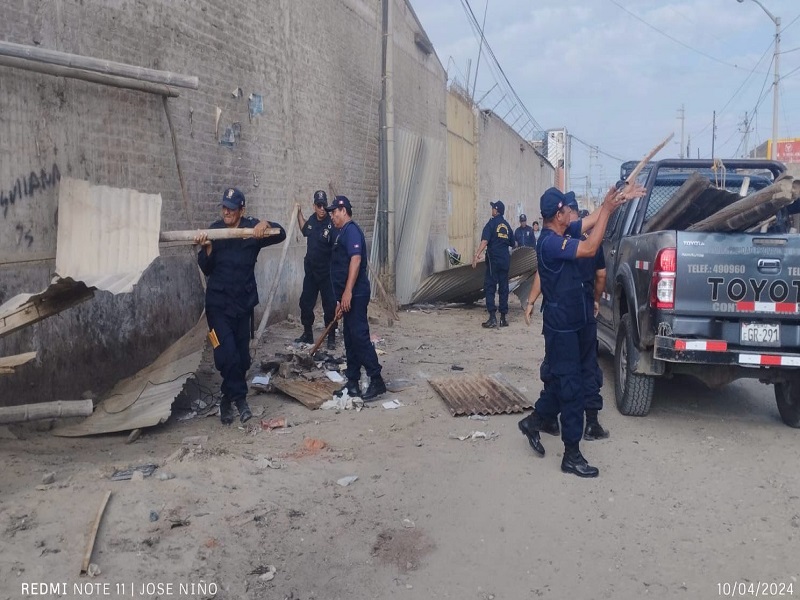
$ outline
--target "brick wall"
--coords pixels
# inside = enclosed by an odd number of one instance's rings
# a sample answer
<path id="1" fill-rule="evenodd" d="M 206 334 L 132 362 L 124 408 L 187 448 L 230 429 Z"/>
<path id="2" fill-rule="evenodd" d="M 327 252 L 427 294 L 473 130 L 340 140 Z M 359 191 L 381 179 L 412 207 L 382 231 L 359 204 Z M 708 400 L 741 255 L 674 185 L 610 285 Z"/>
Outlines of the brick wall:
<path id="1" fill-rule="evenodd" d="M 190 199 L 189 215 L 182 200 L 162 99 L 142 93 L 0 67 L 0 193 L 8 193 L 20 178 L 54 172 L 100 184 L 163 194 L 162 229 L 167 230 L 203 226 L 215 219 L 221 190 L 230 185 L 239 186 L 247 196 L 249 213 L 289 226 L 289 216 L 296 201 L 309 216 L 313 190 L 334 188 L 353 199 L 355 215 L 370 239 L 378 189 L 378 103 L 380 96 L 380 2 L 376 0 L 230 0 L 224 3 L 201 0 L 25 0 L 0 4 L 0 39 L 8 41 L 197 76 L 201 87 L 169 100 Z M 0 378 L 0 404 L 76 397 L 88 388 L 98 392 L 147 363 L 198 320 L 202 309 L 202 291 L 190 249 L 164 251 L 130 296 L 97 295 L 92 301 L 0 340 L 0 356 L 37 349 L 39 358 L 13 376 Z M 0 303 L 20 292 L 37 292 L 45 287 L 54 269 L 57 178 L 0 209 Z M 400 1 L 395 3 L 397 36 L 395 97 L 397 122 L 423 135 L 435 135 L 444 120 L 444 72 L 434 54 L 427 57 L 412 44 L 415 24 Z M 273 308 L 275 319 L 295 311 L 302 278 L 303 239 L 294 233 Z M 281 245 L 264 250 L 256 270 L 262 299 L 276 278 Z M 263 96 L 263 114 L 251 116 L 247 106 L 250 93 Z M 224 132 L 238 123 L 233 146 L 219 144 Z M 218 130 L 214 129 L 217 108 L 221 110 Z"/>

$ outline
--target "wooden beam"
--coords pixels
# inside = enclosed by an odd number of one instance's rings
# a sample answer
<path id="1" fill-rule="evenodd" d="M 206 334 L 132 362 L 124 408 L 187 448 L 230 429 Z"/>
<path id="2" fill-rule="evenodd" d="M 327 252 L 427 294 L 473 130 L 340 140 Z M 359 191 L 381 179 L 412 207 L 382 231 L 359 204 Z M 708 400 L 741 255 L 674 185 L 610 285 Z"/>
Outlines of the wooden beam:
<path id="1" fill-rule="evenodd" d="M 184 230 L 165 232 L 160 232 L 159 242 L 185 242 L 194 243 L 195 236 L 201 233 L 205 233 L 209 240 L 237 239 L 254 238 L 254 228 L 222 228 L 220 229 Z M 279 235 L 281 231 L 279 228 L 268 228 L 266 231 L 267 236 Z"/>
<path id="2" fill-rule="evenodd" d="M 130 65 L 123 63 L 88 57 L 47 49 L 0 41 L 0 56 L 7 56 L 80 69 L 139 80 L 192 89 L 199 89 L 199 79 L 195 77 Z"/>
<path id="3" fill-rule="evenodd" d="M 61 418 L 92 415 L 93 409 L 93 402 L 90 398 L 85 400 L 46 402 L 6 407 L 0 407 L 0 424 L 7 424 L 54 418 Z"/>
<path id="4" fill-rule="evenodd" d="M 56 76 L 81 80 L 119 88 L 128 89 L 169 97 L 178 97 L 180 93 L 175 89 L 163 84 L 155 83 L 93 72 L 70 67 L 66 67 L 0 55 L 0 66 L 30 71 Z"/>
<path id="5" fill-rule="evenodd" d="M 105 494 L 90 532 L 86 550 L 85 551 L 80 573 L 82 575 L 87 575 L 98 530 L 107 504 L 110 498 L 112 492 L 109 489 Z"/>
<path id="6" fill-rule="evenodd" d="M 20 329 L 70 308 L 93 297 L 94 290 L 81 285 L 50 293 L 46 292 L 26 302 L 12 312 L 0 316 L 0 338 Z"/>

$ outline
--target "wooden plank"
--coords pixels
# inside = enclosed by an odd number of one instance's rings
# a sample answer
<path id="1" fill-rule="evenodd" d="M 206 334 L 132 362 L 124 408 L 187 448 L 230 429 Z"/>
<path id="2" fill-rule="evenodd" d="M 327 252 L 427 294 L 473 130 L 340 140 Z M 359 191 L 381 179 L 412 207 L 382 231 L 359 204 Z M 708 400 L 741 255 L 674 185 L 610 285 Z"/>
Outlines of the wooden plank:
<path id="1" fill-rule="evenodd" d="M 643 233 L 672 229 L 673 224 L 697 198 L 700 194 L 711 186 L 710 180 L 694 171 L 675 193 L 644 225 L 642 229 Z"/>
<path id="2" fill-rule="evenodd" d="M 4 357 L 0 357 L 0 374 L 9 374 L 14 373 L 16 367 L 20 366 L 32 360 L 36 357 L 37 353 L 35 352 L 30 352 Z"/>
<path id="3" fill-rule="evenodd" d="M 793 202 L 792 190 L 793 180 L 791 176 L 780 178 L 773 184 L 730 205 L 711 216 L 687 228 L 687 231 L 704 231 L 727 232 L 743 231 L 775 214 L 782 208 Z"/>
<path id="4" fill-rule="evenodd" d="M 195 238 L 198 234 L 205 233 L 209 240 L 238 239 L 254 238 L 254 228 L 225 228 L 216 229 L 184 230 L 161 232 L 159 238 L 159 242 L 187 242 L 193 244 Z M 267 236 L 280 235 L 280 228 L 268 228 L 266 231 Z"/>
<path id="5" fill-rule="evenodd" d="M 97 533 L 106 507 L 112 492 L 108 489 L 103 499 L 90 532 L 87 547 L 85 551 L 80 573 L 82 575 L 86 575 L 90 564 Z"/>
<path id="6" fill-rule="evenodd" d="M 6 407 L 0 407 L 0 424 L 7 424 L 54 418 L 61 418 L 92 415 L 93 409 L 93 403 L 91 399 L 84 400 L 46 402 Z"/>
<path id="7" fill-rule="evenodd" d="M 64 285 L 35 296 L 18 307 L 0 316 L 0 338 L 32 324 L 70 308 L 93 297 L 95 291 L 86 287 L 82 282 L 77 284 L 73 283 L 70 285 Z"/>
<path id="8" fill-rule="evenodd" d="M 274 388 L 295 399 L 308 408 L 312 410 L 318 409 L 324 402 L 331 399 L 334 392 L 339 389 L 342 385 L 326 380 L 319 380 L 311 382 L 300 380 L 294 380 L 281 377 L 272 377 L 271 382 Z"/>

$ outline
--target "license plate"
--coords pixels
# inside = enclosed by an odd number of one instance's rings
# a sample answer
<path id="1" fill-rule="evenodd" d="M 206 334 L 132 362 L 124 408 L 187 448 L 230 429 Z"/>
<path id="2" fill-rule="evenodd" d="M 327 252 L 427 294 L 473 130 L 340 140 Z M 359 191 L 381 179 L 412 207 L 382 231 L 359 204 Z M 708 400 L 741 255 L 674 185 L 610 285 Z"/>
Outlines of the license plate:
<path id="1" fill-rule="evenodd" d="M 745 345 L 768 346 L 780 346 L 780 328 L 778 324 L 750 323 L 741 323 L 741 344 Z"/>

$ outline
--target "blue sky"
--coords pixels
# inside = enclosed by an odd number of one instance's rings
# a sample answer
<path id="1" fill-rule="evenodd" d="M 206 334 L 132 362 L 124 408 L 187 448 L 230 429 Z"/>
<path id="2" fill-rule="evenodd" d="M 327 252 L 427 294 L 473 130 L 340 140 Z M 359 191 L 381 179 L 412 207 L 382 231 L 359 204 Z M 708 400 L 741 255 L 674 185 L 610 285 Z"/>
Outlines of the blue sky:
<path id="1" fill-rule="evenodd" d="M 713 110 L 717 110 L 716 156 L 723 158 L 741 155 L 745 112 L 750 120 L 749 148 L 770 138 L 772 127 L 772 61 L 775 24 L 753 0 L 659 0 L 488 0 L 485 36 L 503 70 L 534 120 L 545 129 L 565 126 L 577 138 L 600 149 L 592 159 L 591 177 L 593 192 L 617 179 L 619 159 L 638 159 L 671 132 L 676 133 L 673 142 L 658 156 L 662 158 L 679 156 L 681 131 L 678 110 L 685 106 L 684 145 L 689 142 L 691 156 L 711 157 Z M 469 68 L 473 79 L 479 46 L 463 7 L 464 0 L 412 0 L 413 6 L 450 78 L 464 82 Z M 800 137 L 800 0 L 760 0 L 772 14 L 781 18 L 779 137 Z M 589 148 L 573 141 L 570 188 L 584 191 L 589 169 Z M 496 81 L 483 56 L 478 71 L 475 99 L 488 92 L 491 102 L 500 89 L 491 90 Z M 483 19 L 486 0 L 468 0 L 479 21 Z"/>

